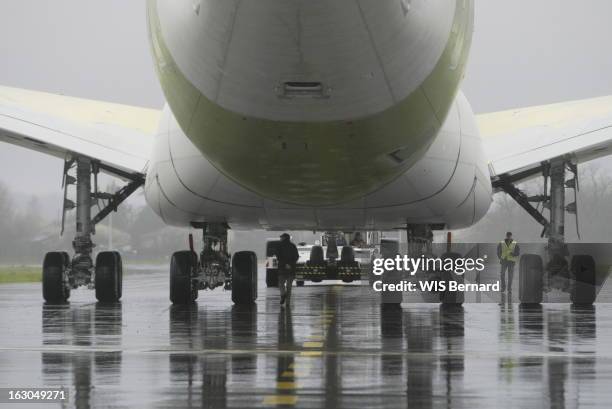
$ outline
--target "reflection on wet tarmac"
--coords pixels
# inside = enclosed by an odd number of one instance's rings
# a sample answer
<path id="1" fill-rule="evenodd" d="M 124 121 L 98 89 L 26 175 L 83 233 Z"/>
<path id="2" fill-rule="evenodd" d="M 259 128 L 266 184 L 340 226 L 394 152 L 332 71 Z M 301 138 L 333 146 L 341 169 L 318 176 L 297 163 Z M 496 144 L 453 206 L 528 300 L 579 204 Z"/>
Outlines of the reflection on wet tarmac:
<path id="1" fill-rule="evenodd" d="M 39 288 L 31 285 L 0 286 L 0 328 L 0 387 L 65 386 L 71 393 L 67 407 L 160 408 L 328 407 L 511 408 L 555 408 L 606 407 L 612 397 L 611 376 L 612 305 L 602 304 L 584 309 L 567 305 L 521 306 L 517 304 L 467 304 L 463 307 L 446 308 L 431 304 L 404 304 L 402 308 L 383 308 L 367 288 L 356 286 L 308 286 L 296 289 L 292 308 L 279 307 L 277 290 L 260 288 L 260 303 L 251 307 L 233 307 L 226 292 L 201 293 L 199 304 L 187 307 L 168 307 L 165 275 L 158 274 L 145 287 L 133 276 L 127 276 L 125 293 L 132 295 L 122 304 L 104 305 L 90 302 L 90 292 L 76 292 L 70 305 L 46 306 L 38 302 Z"/>
<path id="2" fill-rule="evenodd" d="M 113 304 L 107 305 L 95 304 L 76 308 L 65 305 L 54 306 L 42 305 L 42 345 L 47 346 L 41 355 L 42 365 L 43 385 L 51 385 L 69 386 L 72 391 L 71 398 L 77 408 L 97 407 L 91 393 L 96 385 L 119 385 L 119 378 L 122 356 L 121 350 L 122 304 Z M 81 353 L 67 354 L 62 350 L 67 346 L 73 346 L 84 352 Z M 109 405 L 113 399 L 104 398 L 103 405 Z M 54 352 L 55 346 L 59 351 Z"/>

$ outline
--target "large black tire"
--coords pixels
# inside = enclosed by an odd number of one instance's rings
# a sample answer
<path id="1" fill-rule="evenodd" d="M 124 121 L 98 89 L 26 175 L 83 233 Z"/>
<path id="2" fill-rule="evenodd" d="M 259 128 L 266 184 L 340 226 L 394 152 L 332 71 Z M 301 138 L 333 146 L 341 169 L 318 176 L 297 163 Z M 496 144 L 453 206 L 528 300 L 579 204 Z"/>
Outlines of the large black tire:
<path id="1" fill-rule="evenodd" d="M 343 246 L 341 254 L 341 258 L 337 265 L 340 269 L 345 268 L 351 268 L 351 269 L 359 267 L 359 262 L 355 261 L 355 257 L 354 250 L 352 246 Z M 354 281 L 352 277 L 348 278 L 344 278 L 341 280 L 345 283 L 350 283 Z"/>
<path id="2" fill-rule="evenodd" d="M 340 260 L 342 263 L 351 264 L 355 262 L 355 257 L 354 250 L 352 246 L 345 246 L 342 248 Z"/>
<path id="3" fill-rule="evenodd" d="M 122 258 L 120 253 L 116 251 L 114 251 L 115 256 L 118 264 L 119 270 L 119 296 L 120 300 L 122 296 L 123 282 L 123 269 Z"/>
<path id="4" fill-rule="evenodd" d="M 271 269 L 267 268 L 266 271 L 266 286 L 269 288 L 274 287 L 278 287 L 278 270 L 276 269 Z"/>
<path id="5" fill-rule="evenodd" d="M 64 264 L 68 269 L 71 265 L 72 260 L 68 252 L 61 252 L 62 255 L 64 260 Z M 74 288 L 73 283 L 70 276 L 68 278 L 67 290 L 69 296 L 71 288 Z"/>
<path id="6" fill-rule="evenodd" d="M 64 277 L 69 261 L 67 253 L 61 252 L 50 252 L 45 255 L 43 264 L 42 279 L 42 285 L 43 297 L 46 302 L 50 304 L 59 304 L 67 302 L 70 296 L 70 288 L 65 281 Z"/>
<path id="7" fill-rule="evenodd" d="M 465 299 L 465 295 L 463 291 L 448 291 L 448 289 L 440 293 L 440 301 L 442 305 L 453 306 L 460 306 L 464 303 Z M 451 281 L 455 281 L 460 284 L 465 284 L 465 279 L 464 274 L 462 275 L 456 274 L 452 271 L 442 271 L 442 280 L 448 284 Z M 443 263 L 449 259 L 455 260 L 463 257 L 460 255 L 462 254 L 451 252 L 447 253 L 444 253 L 441 257 Z"/>
<path id="8" fill-rule="evenodd" d="M 179 251 L 172 254 L 170 269 L 170 299 L 173 304 L 178 305 L 185 305 L 192 304 L 197 297 L 197 291 L 194 287 L 192 278 L 197 265 L 197 254 L 191 251 Z"/>
<path id="9" fill-rule="evenodd" d="M 99 302 L 108 303 L 115 303 L 119 301 L 121 297 L 122 287 L 122 262 L 121 258 L 117 252 L 101 252 L 96 256 L 95 277 L 95 288 L 96 298 Z"/>
<path id="10" fill-rule="evenodd" d="M 62 256 L 64 260 L 64 264 L 65 266 L 69 266 L 71 261 L 69 254 L 66 252 L 61 252 Z"/>
<path id="11" fill-rule="evenodd" d="M 296 286 L 299 287 L 300 287 L 304 286 L 305 282 L 302 280 L 297 280 L 296 282 Z"/>
<path id="12" fill-rule="evenodd" d="M 541 304 L 543 297 L 543 284 L 544 272 L 542 259 L 539 255 L 531 254 L 526 254 L 521 256 L 519 264 L 519 301 L 523 304 Z"/>
<path id="13" fill-rule="evenodd" d="M 248 251 L 242 251 L 234 254 L 232 261 L 232 301 L 238 305 L 248 305 L 254 303 L 257 298 L 257 258 L 255 253 Z"/>
<path id="14" fill-rule="evenodd" d="M 573 304 L 582 305 L 590 305 L 594 303 L 596 298 L 596 267 L 594 258 L 588 255 L 576 255 L 572 257 L 571 264 L 572 283 L 571 294 L 571 300 Z"/>
<path id="15" fill-rule="evenodd" d="M 309 260 L 310 264 L 315 265 L 321 265 L 325 263 L 324 252 L 322 247 L 318 245 L 314 245 L 311 249 Z"/>

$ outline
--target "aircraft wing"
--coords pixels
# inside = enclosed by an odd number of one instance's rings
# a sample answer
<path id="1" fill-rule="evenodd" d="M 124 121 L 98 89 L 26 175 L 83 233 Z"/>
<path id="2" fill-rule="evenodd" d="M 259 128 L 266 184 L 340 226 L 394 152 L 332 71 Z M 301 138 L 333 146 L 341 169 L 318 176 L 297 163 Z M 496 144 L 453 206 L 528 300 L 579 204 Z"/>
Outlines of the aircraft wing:
<path id="1" fill-rule="evenodd" d="M 486 154 L 488 155 L 490 173 L 494 181 L 502 177 L 509 177 L 518 182 L 537 175 L 542 162 L 561 157 L 571 158 L 576 164 L 612 154 L 612 96 L 604 97 L 518 109 L 479 115 L 477 119 L 483 140 Z"/>
<path id="2" fill-rule="evenodd" d="M 142 173 L 146 167 L 153 143 L 153 136 L 157 130 L 161 112 L 156 110 L 77 98 L 0 86 L 0 141 L 9 143 L 63 158 L 67 157 L 74 153 L 92 158 L 109 168 L 128 173 Z"/>

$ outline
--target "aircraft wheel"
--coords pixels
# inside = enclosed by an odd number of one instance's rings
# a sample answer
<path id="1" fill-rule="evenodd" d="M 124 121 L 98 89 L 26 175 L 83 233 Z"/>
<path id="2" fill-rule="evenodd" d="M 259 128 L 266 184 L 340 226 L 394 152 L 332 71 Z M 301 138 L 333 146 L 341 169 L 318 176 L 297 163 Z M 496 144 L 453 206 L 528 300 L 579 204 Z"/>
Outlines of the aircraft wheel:
<path id="1" fill-rule="evenodd" d="M 246 305 L 254 303 L 257 298 L 257 258 L 255 252 L 246 251 L 242 251 L 234 254 L 232 261 L 232 301 L 238 305 Z"/>
<path id="2" fill-rule="evenodd" d="M 114 250 L 114 254 L 118 264 L 119 285 L 119 298 L 120 300 L 122 296 L 123 282 L 123 269 L 122 258 L 120 253 Z"/>
<path id="3" fill-rule="evenodd" d="M 572 283 L 571 300 L 573 304 L 586 305 L 593 304 L 596 298 L 596 270 L 594 258 L 588 255 L 577 255 L 572 257 L 571 263 Z"/>
<path id="4" fill-rule="evenodd" d="M 345 283 L 351 283 L 354 281 L 351 279 L 343 279 L 342 281 Z"/>
<path id="5" fill-rule="evenodd" d="M 70 298 L 70 288 L 65 281 L 64 278 L 65 273 L 68 266 L 69 258 L 65 252 L 50 252 L 45 255 L 43 264 L 42 279 L 43 298 L 48 303 L 54 304 L 59 303 L 64 303 Z"/>
<path id="6" fill-rule="evenodd" d="M 64 260 L 64 264 L 68 269 L 71 265 L 71 258 L 68 252 L 61 252 L 62 255 Z M 66 285 L 70 296 L 70 289 L 74 287 L 72 286 L 73 282 L 72 278 L 68 275 L 68 282 Z"/>
<path id="7" fill-rule="evenodd" d="M 303 280 L 297 280 L 296 282 L 296 286 L 299 287 L 303 287 L 305 283 Z"/>
<path id="8" fill-rule="evenodd" d="M 266 269 L 266 286 L 269 288 L 274 287 L 278 287 L 278 270 L 274 269 Z"/>
<path id="9" fill-rule="evenodd" d="M 179 251 L 172 254 L 170 269 L 170 299 L 173 304 L 180 305 L 192 304 L 195 300 L 194 292 L 197 292 L 193 285 L 192 276 L 197 264 L 197 255 L 191 251 Z"/>
<path id="10" fill-rule="evenodd" d="M 121 257 L 118 252 L 101 252 L 96 256 L 95 277 L 95 288 L 96 298 L 99 302 L 110 303 L 118 302 L 121 297 L 122 289 L 122 262 Z"/>
<path id="11" fill-rule="evenodd" d="M 519 267 L 519 301 L 524 304 L 541 304 L 543 297 L 543 278 L 544 274 L 542 258 L 538 255 L 530 254 L 525 254 L 520 258 Z"/>
<path id="12" fill-rule="evenodd" d="M 462 305 L 465 299 L 465 295 L 463 291 L 449 291 L 447 290 L 440 293 L 440 300 L 441 304 L 445 305 L 449 305 L 458 306 Z M 462 275 L 456 274 L 452 271 L 442 271 L 442 280 L 448 284 L 451 281 L 455 281 L 459 284 L 463 284 L 465 282 L 465 278 L 463 274 Z M 451 252 L 445 253 L 441 256 L 443 263 L 449 259 L 455 260 L 463 257 L 458 253 Z"/>

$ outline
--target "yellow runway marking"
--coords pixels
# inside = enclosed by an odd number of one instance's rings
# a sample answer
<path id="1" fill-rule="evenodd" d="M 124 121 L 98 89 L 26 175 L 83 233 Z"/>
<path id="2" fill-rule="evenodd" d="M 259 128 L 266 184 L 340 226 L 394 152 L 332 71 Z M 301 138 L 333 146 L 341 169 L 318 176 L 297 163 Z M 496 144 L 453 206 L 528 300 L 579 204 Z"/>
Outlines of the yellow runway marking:
<path id="1" fill-rule="evenodd" d="M 309 360 L 302 360 L 302 361 L 290 364 L 288 368 L 290 370 L 296 370 L 299 372 L 306 371 L 312 369 L 312 362 Z"/>
<path id="2" fill-rule="evenodd" d="M 277 389 L 282 390 L 291 390 L 296 389 L 296 383 L 294 382 L 277 382 Z"/>
<path id="3" fill-rule="evenodd" d="M 275 395 L 273 396 L 266 396 L 263 403 L 266 405 L 295 405 L 297 402 L 298 398 L 297 396 L 287 395 Z"/>
<path id="4" fill-rule="evenodd" d="M 309 338 L 310 340 L 315 341 L 322 341 L 326 338 L 322 335 L 311 335 Z"/>
<path id="5" fill-rule="evenodd" d="M 321 324 L 323 331 L 319 330 L 309 336 L 307 341 L 303 342 L 303 348 L 318 350 L 309 350 L 301 351 L 298 356 L 311 358 L 316 357 L 322 357 L 323 353 L 322 349 L 324 345 L 326 331 L 335 318 L 335 313 L 331 311 L 325 310 L 321 313 Z M 288 368 L 281 373 L 280 378 L 288 381 L 277 381 L 277 390 L 282 391 L 291 391 L 297 388 L 295 380 L 298 377 L 303 375 L 312 369 L 312 362 L 310 360 L 301 362 L 289 364 Z M 271 395 L 264 398 L 263 405 L 296 405 L 298 400 L 297 396 L 289 395 Z"/>
<path id="6" fill-rule="evenodd" d="M 305 357 L 318 357 L 322 356 L 322 351 L 304 351 L 300 353 L 300 356 Z"/>

